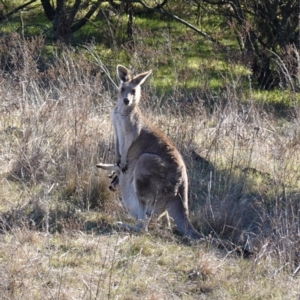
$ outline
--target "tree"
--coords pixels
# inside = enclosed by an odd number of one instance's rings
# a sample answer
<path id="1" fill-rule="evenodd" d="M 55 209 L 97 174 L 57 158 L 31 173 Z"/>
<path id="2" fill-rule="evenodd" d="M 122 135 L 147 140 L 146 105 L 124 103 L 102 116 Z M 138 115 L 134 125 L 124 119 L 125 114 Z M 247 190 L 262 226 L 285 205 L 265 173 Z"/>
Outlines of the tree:
<path id="1" fill-rule="evenodd" d="M 46 16 L 53 24 L 53 30 L 55 38 L 65 42 L 69 42 L 72 35 L 75 32 L 85 25 L 87 22 L 97 10 L 100 6 L 103 1 L 101 0 L 96 1 L 86 0 L 76 0 L 71 4 L 65 0 L 56 0 L 56 6 L 52 5 L 52 1 L 48 0 L 41 0 L 42 5 Z M 86 11 L 83 17 L 77 20 L 75 17 L 81 11 Z"/>
<path id="2" fill-rule="evenodd" d="M 192 1 L 202 5 L 203 9 L 211 8 L 210 13 L 221 15 L 226 19 L 229 26 L 234 29 L 241 50 L 250 62 L 252 72 L 262 90 L 277 87 L 281 83 L 288 84 L 294 88 L 294 82 L 299 84 L 300 78 L 299 70 L 300 64 L 299 54 L 300 46 L 300 25 L 299 21 L 300 7 L 298 0 L 196 0 Z M 207 4 L 211 5 L 208 8 Z"/>

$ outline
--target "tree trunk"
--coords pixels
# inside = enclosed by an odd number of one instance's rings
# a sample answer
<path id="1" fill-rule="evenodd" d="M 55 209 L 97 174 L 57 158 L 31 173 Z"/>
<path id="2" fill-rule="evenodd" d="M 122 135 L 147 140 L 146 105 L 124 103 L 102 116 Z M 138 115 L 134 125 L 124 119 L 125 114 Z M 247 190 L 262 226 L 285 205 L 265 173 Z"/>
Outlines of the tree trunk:
<path id="1" fill-rule="evenodd" d="M 271 68 L 271 57 L 267 55 L 263 55 L 263 56 L 259 58 L 255 57 L 253 60 L 252 65 L 252 72 L 254 77 L 259 85 L 260 88 L 264 90 L 269 90 L 279 85 L 279 77 Z"/>
<path id="2" fill-rule="evenodd" d="M 42 5 L 44 10 L 44 12 L 47 18 L 51 21 L 53 21 L 55 17 L 55 13 L 56 13 L 54 8 L 52 6 L 49 0 L 41 0 Z"/>
<path id="3" fill-rule="evenodd" d="M 133 7 L 132 3 L 127 3 L 126 6 L 126 11 L 128 14 L 127 34 L 128 40 L 128 45 L 131 50 L 133 50 L 135 46 L 134 42 L 133 29 L 134 18 Z"/>
<path id="4" fill-rule="evenodd" d="M 61 11 L 57 12 L 53 21 L 53 30 L 55 39 L 56 39 L 63 42 L 69 43 L 71 39 L 71 35 L 72 35 L 70 23 L 67 15 L 64 9 Z"/>

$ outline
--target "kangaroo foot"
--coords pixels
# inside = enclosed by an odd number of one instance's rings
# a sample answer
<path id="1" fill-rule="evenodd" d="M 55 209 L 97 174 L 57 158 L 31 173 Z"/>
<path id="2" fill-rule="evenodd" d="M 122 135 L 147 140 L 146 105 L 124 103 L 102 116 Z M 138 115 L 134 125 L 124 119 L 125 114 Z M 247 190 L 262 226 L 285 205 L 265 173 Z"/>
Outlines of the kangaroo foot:
<path id="1" fill-rule="evenodd" d="M 116 225 L 120 228 L 126 231 L 136 232 L 140 232 L 145 230 L 144 229 L 138 226 L 134 226 L 126 223 L 121 222 L 117 222 Z"/>

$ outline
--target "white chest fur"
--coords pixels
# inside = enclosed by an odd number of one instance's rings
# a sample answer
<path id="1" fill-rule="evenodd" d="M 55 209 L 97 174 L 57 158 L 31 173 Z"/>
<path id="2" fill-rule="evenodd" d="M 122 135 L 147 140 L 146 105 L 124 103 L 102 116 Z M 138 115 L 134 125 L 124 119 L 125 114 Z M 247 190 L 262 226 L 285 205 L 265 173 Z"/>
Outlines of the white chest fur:
<path id="1" fill-rule="evenodd" d="M 139 134 L 139 128 L 138 124 L 133 116 L 134 115 L 129 114 L 127 115 L 121 114 L 116 111 L 113 114 L 113 123 L 115 128 L 115 132 L 117 136 L 118 150 L 121 155 L 122 156 L 127 155 L 128 150 Z"/>

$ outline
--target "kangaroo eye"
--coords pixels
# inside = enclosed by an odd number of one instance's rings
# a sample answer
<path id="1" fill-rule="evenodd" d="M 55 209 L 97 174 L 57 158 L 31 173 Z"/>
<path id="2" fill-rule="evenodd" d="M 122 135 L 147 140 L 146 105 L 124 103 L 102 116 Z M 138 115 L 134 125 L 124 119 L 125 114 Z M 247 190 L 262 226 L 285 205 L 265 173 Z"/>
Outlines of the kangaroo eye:
<path id="1" fill-rule="evenodd" d="M 122 94 L 125 90 L 125 88 L 122 87 L 121 90 Z"/>
<path id="2" fill-rule="evenodd" d="M 132 93 L 132 95 L 135 95 L 135 90 L 133 88 Z"/>

